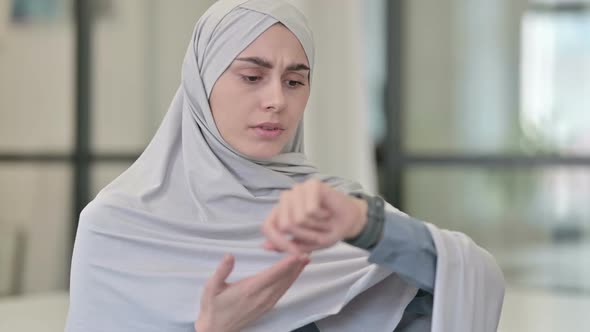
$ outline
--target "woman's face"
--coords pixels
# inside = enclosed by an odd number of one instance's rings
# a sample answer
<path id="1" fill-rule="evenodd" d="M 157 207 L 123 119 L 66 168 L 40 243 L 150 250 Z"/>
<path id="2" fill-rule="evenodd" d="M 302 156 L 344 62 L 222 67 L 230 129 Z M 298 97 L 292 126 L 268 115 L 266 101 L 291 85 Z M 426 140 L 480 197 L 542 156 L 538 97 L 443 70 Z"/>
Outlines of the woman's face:
<path id="1" fill-rule="evenodd" d="M 254 159 L 268 159 L 280 153 L 283 148 L 294 134 L 301 119 L 310 94 L 309 79 L 309 64 L 304 50 L 296 36 L 281 24 L 275 24 L 263 33 L 241 53 L 237 56 L 229 67 L 217 80 L 212 90 L 209 102 L 216 125 L 224 140 L 241 153 Z"/>

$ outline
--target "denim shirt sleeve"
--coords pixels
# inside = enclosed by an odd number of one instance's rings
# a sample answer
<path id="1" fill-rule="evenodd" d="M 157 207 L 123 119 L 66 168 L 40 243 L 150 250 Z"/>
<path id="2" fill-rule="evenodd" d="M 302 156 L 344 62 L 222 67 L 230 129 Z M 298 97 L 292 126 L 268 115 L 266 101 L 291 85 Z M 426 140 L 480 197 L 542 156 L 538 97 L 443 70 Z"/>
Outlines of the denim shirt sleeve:
<path id="1" fill-rule="evenodd" d="M 374 263 L 389 269 L 397 274 L 406 281 L 431 294 L 434 294 L 437 252 L 432 238 L 426 226 L 422 222 L 406 216 L 400 215 L 390 211 L 386 211 L 382 237 L 381 239 L 371 251 L 369 258 L 369 262 Z"/>

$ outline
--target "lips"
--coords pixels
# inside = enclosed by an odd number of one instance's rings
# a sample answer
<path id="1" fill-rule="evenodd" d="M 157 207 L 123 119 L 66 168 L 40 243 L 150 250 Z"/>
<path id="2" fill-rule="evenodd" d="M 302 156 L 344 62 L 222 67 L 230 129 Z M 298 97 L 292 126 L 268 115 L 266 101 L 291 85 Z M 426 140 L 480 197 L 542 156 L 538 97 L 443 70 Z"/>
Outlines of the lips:
<path id="1" fill-rule="evenodd" d="M 260 128 L 264 130 L 284 130 L 284 127 L 279 123 L 277 123 L 266 122 L 257 125 L 253 127 L 256 128 Z"/>
<path id="2" fill-rule="evenodd" d="M 262 123 L 252 127 L 257 136 L 264 139 L 271 139 L 279 137 L 283 132 L 285 130 L 283 126 L 279 123 L 272 123 L 266 122 L 268 123 Z"/>

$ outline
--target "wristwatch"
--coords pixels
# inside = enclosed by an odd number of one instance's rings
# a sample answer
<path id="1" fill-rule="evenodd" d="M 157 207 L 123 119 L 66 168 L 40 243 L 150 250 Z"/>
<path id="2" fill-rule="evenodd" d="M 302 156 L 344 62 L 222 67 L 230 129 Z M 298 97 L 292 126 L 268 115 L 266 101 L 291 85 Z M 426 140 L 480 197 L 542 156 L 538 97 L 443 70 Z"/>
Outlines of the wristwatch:
<path id="1" fill-rule="evenodd" d="M 363 193 L 351 193 L 350 195 L 366 201 L 368 206 L 367 211 L 367 223 L 361 233 L 354 238 L 350 239 L 345 239 L 345 242 L 356 247 L 367 249 L 371 249 L 376 246 L 382 236 L 384 220 L 385 218 L 385 207 L 384 200 L 378 196 L 370 196 Z"/>

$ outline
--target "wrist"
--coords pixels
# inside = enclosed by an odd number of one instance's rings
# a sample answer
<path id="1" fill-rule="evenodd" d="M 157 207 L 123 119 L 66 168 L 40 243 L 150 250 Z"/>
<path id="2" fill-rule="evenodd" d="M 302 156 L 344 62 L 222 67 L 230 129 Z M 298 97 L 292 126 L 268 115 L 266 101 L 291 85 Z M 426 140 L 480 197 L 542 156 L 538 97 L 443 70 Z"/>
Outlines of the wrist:
<path id="1" fill-rule="evenodd" d="M 349 232 L 345 235 L 345 239 L 351 239 L 355 238 L 360 235 L 365 228 L 367 224 L 368 220 L 368 205 L 367 201 L 361 198 L 355 197 L 351 197 L 353 201 L 356 208 L 355 210 L 356 212 L 352 222 L 352 226 L 350 228 Z"/>
<path id="2" fill-rule="evenodd" d="M 365 203 L 364 216 L 361 220 L 359 229 L 355 229 L 353 233 L 357 235 L 353 237 L 344 239 L 345 242 L 356 247 L 371 250 L 381 240 L 383 229 L 385 208 L 383 199 L 378 196 L 370 196 L 360 193 L 353 193 L 352 196 L 362 199 Z"/>

